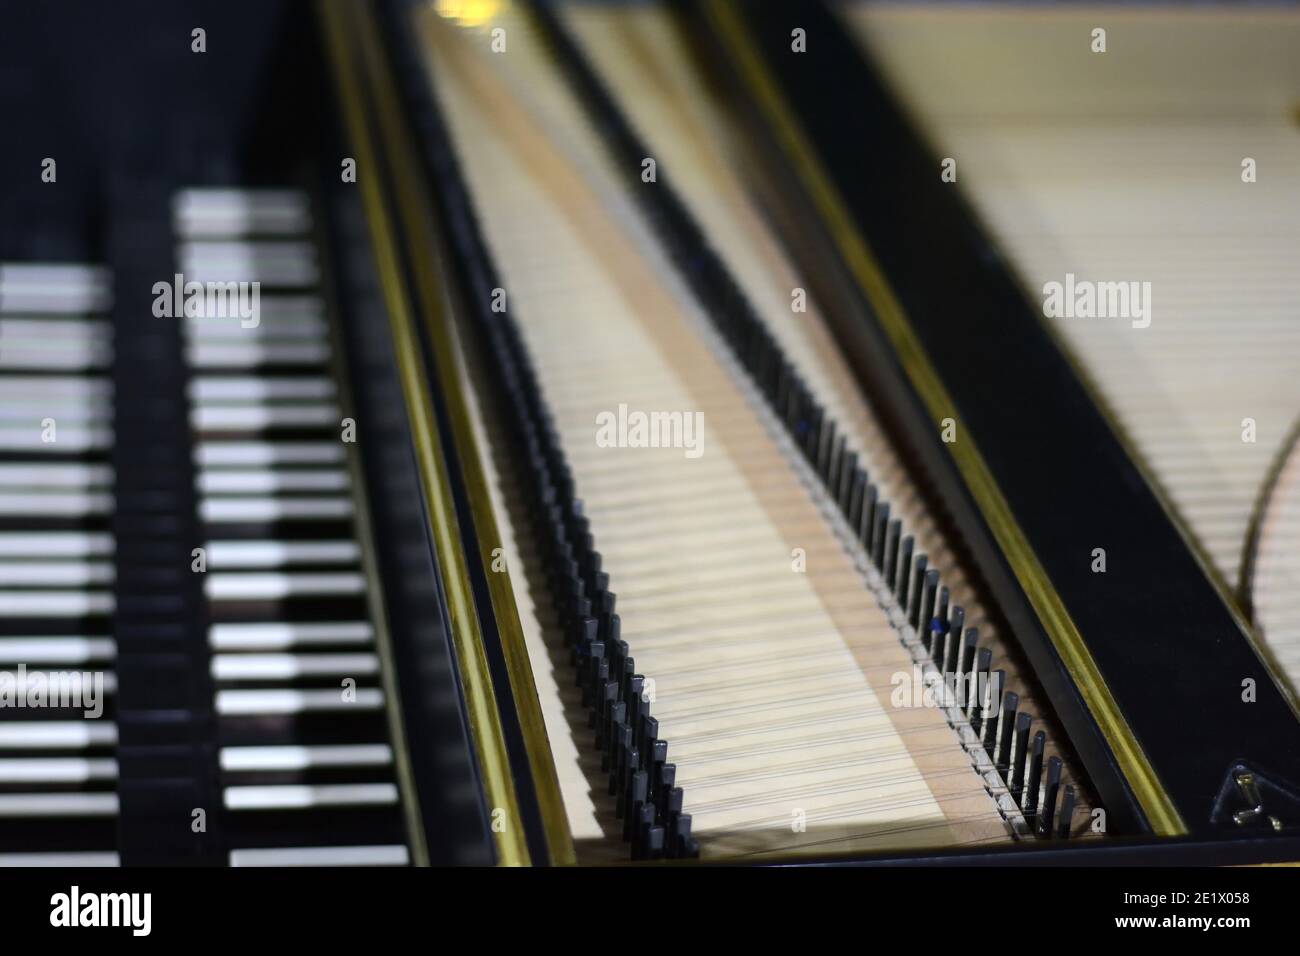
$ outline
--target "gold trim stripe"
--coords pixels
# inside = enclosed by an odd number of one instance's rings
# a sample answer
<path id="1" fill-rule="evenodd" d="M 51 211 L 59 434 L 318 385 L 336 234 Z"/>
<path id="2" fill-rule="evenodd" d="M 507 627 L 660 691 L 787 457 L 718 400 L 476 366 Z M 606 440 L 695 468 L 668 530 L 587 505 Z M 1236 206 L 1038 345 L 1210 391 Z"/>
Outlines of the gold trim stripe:
<path id="1" fill-rule="evenodd" d="M 466 386 L 454 357 L 456 346 L 450 334 L 446 302 L 436 277 L 438 241 L 430 229 L 427 213 L 435 208 L 412 164 L 411 148 L 401 131 L 399 101 L 372 22 L 367 22 L 360 30 L 362 52 L 367 61 L 398 198 L 398 207 L 409 249 L 430 251 L 430 256 L 416 255 L 411 258 L 417 297 L 432 347 L 436 381 L 440 384 L 482 553 L 479 557 L 489 591 L 515 707 L 525 745 L 551 863 L 566 865 L 576 863 L 575 851 L 524 636 L 508 570 L 492 571 L 492 553 L 502 543 L 464 393 Z"/>
<path id="2" fill-rule="evenodd" d="M 808 140 L 755 48 L 733 5 L 724 0 L 708 0 L 704 10 L 777 140 L 794 167 L 856 282 L 862 289 L 880 321 L 912 385 L 936 422 L 947 416 L 957 419 L 956 407 L 941 382 L 867 242 L 845 213 L 842 198 L 808 145 Z M 948 445 L 959 470 L 992 533 L 1103 734 L 1155 834 L 1174 837 L 1188 831 L 1114 699 L 1082 637 L 1012 513 L 970 435 Z"/>
<path id="3" fill-rule="evenodd" d="M 504 809 L 508 825 L 492 829 L 498 864 L 528 865 L 529 859 L 495 697 L 456 527 L 447 470 L 422 364 L 418 360 L 420 351 L 398 265 L 395 236 L 379 187 L 380 168 L 370 139 L 355 65 L 349 61 L 348 37 L 356 25 L 344 23 L 344 6 L 334 0 L 319 0 L 318 10 L 350 140 L 357 154 L 358 176 L 379 280 L 389 316 L 399 374 L 411 424 L 421 483 L 447 599 L 454 647 L 470 725 L 489 809 Z"/>

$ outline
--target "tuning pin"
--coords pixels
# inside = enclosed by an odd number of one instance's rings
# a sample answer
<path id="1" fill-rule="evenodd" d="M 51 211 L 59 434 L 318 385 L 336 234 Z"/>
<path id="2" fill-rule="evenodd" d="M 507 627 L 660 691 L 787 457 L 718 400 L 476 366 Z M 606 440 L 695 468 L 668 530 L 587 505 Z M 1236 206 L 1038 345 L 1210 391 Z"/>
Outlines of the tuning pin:
<path id="1" fill-rule="evenodd" d="M 1053 822 L 1057 799 L 1061 784 L 1062 763 L 1059 757 L 1054 756 L 1048 759 L 1046 782 L 1042 804 L 1037 827 L 1037 835 L 1041 838 L 1047 838 L 1053 835 Z"/>
<path id="2" fill-rule="evenodd" d="M 793 370 L 788 360 L 780 359 L 772 385 L 772 389 L 768 396 L 771 403 L 778 410 L 782 408 L 785 402 L 787 391 L 792 378 Z"/>
<path id="3" fill-rule="evenodd" d="M 865 471 L 859 467 L 854 474 L 850 499 L 850 505 L 847 515 L 848 524 L 852 528 L 856 528 L 860 525 L 862 507 L 867 481 L 867 476 Z"/>
<path id="4" fill-rule="evenodd" d="M 628 838 L 632 845 L 632 859 L 646 859 L 646 847 L 650 836 L 650 832 L 656 825 L 654 806 L 644 803 L 639 809 L 635 817 L 632 833 Z"/>
<path id="5" fill-rule="evenodd" d="M 628 644 L 620 639 L 605 641 L 605 655 L 609 663 L 609 677 L 619 682 L 621 693 L 626 683 L 626 675 L 629 671 L 628 664 L 631 659 Z"/>
<path id="6" fill-rule="evenodd" d="M 606 642 L 619 640 L 621 628 L 621 618 L 614 610 L 616 603 L 616 594 L 607 590 L 597 593 L 594 602 L 599 622 L 599 634 L 598 639 Z"/>
<path id="7" fill-rule="evenodd" d="M 633 729 L 635 742 L 642 728 L 641 723 L 645 708 L 642 698 L 644 683 L 644 676 L 636 674 L 632 674 L 626 678 L 623 690 L 623 698 L 628 704 L 628 723 Z"/>
<path id="8" fill-rule="evenodd" d="M 601 767 L 602 771 L 606 772 L 610 770 L 612 756 L 618 733 L 618 727 L 626 722 L 627 707 L 626 702 L 617 698 L 617 688 L 616 686 L 615 698 L 609 706 L 604 722 L 602 731 L 597 738 L 597 747 L 602 750 Z M 610 683 L 618 684 L 611 680 Z"/>
<path id="9" fill-rule="evenodd" d="M 599 665 L 603 662 L 606 649 L 604 644 L 597 639 L 581 649 L 580 665 L 575 676 L 575 684 L 584 689 L 584 699 L 586 696 L 586 689 L 599 672 Z"/>
<path id="10" fill-rule="evenodd" d="M 784 365 L 785 369 L 785 383 L 783 393 L 778 396 L 778 400 L 774 403 L 773 410 L 781 421 L 788 427 L 791 421 L 790 415 L 802 384 L 797 373 L 792 364 L 787 361 Z"/>
<path id="11" fill-rule="evenodd" d="M 913 557 L 914 537 L 910 535 L 903 538 L 898 560 L 898 572 L 896 581 L 892 583 L 899 608 L 906 614 L 909 601 L 909 588 Z"/>
<path id="12" fill-rule="evenodd" d="M 868 482 L 865 491 L 858 523 L 856 527 L 859 541 L 867 555 L 870 559 L 872 547 L 872 537 L 874 529 L 874 519 L 879 501 L 877 486 Z"/>
<path id="13" fill-rule="evenodd" d="M 987 691 L 992 655 L 991 649 L 981 648 L 977 651 L 974 673 L 968 680 L 968 720 L 974 733 L 979 735 L 982 727 L 984 702 Z"/>
<path id="14" fill-rule="evenodd" d="M 610 738 L 608 753 L 602 757 L 602 770 L 609 773 L 608 794 L 617 796 L 622 778 L 621 766 L 623 754 L 632 746 L 632 728 L 625 720 L 616 724 Z M 620 701 L 618 706 L 625 706 L 626 702 Z"/>
<path id="15" fill-rule="evenodd" d="M 956 706 L 963 711 L 968 710 L 971 693 L 971 686 L 974 682 L 978 649 L 978 628 L 968 628 L 965 633 L 958 659 L 958 665 L 952 679 L 952 685 L 954 689 Z"/>
<path id="16" fill-rule="evenodd" d="M 859 456 L 853 452 L 847 452 L 844 456 L 833 487 L 833 496 L 842 514 L 847 517 L 850 513 L 854 477 L 858 471 L 857 461 Z"/>
<path id="17" fill-rule="evenodd" d="M 603 684 L 598 695 L 597 705 L 589 714 L 588 722 L 591 729 L 595 730 L 595 744 L 597 748 L 601 747 L 605 738 L 605 733 L 610 711 L 617 699 L 619 683 L 614 680 L 606 680 Z"/>
<path id="18" fill-rule="evenodd" d="M 945 586 L 940 586 L 934 614 L 934 618 L 944 625 L 943 630 L 947 634 L 947 623 L 949 615 L 949 602 L 950 594 L 949 589 Z M 942 670 L 943 662 L 942 654 L 936 659 L 936 663 Z"/>
<path id="19" fill-rule="evenodd" d="M 1005 681 L 1005 672 L 1001 670 L 995 670 L 992 674 L 988 683 L 988 694 L 985 711 L 985 719 L 982 734 L 984 748 L 992 760 L 996 751 L 996 744 L 1001 723 L 1001 710 Z"/>
<path id="20" fill-rule="evenodd" d="M 594 592 L 605 589 L 608 585 L 608 575 L 604 576 L 603 584 L 597 581 L 597 576 L 602 574 L 602 557 L 599 551 L 595 550 L 593 546 L 587 553 L 584 560 L 580 564 L 584 583 Z M 594 545 L 590 535 L 586 533 L 585 538 Z"/>
<path id="21" fill-rule="evenodd" d="M 800 447 L 809 463 L 815 465 L 821 430 L 825 414 L 823 409 L 819 406 L 814 405 L 807 413 L 807 428 L 800 443 Z"/>
<path id="22" fill-rule="evenodd" d="M 1018 694 L 1011 692 L 1006 692 L 1003 697 L 1001 715 L 999 723 L 999 736 L 995 761 L 995 768 L 1004 781 L 1008 780 L 1016 714 L 1019 704 Z"/>
<path id="23" fill-rule="evenodd" d="M 651 826 L 655 825 L 654 810 L 651 805 L 643 803 L 636 809 L 635 813 L 629 813 L 623 824 L 623 841 L 629 844 L 630 857 L 634 860 L 639 860 L 644 858 L 643 854 L 648 831 Z"/>
<path id="24" fill-rule="evenodd" d="M 1013 800 L 1022 806 L 1029 735 L 1033 717 L 1026 713 L 1020 713 L 1016 717 L 1014 754 L 1010 784 L 1010 792 Z"/>
<path id="25" fill-rule="evenodd" d="M 1045 732 L 1039 729 L 1034 736 L 1030 750 L 1030 758 L 1023 810 L 1027 822 L 1032 826 L 1036 819 L 1039 804 L 1040 790 L 1045 742 Z"/>
<path id="26" fill-rule="evenodd" d="M 1076 796 L 1074 786 L 1067 785 L 1064 789 L 1058 819 L 1057 837 L 1061 839 L 1067 839 L 1071 837 L 1072 821 L 1075 808 Z"/>
<path id="27" fill-rule="evenodd" d="M 951 611 L 947 623 L 947 631 L 949 635 L 945 650 L 945 654 L 940 666 L 945 676 L 956 674 L 960 660 L 965 612 L 961 606 L 954 606 Z"/>
<path id="28" fill-rule="evenodd" d="M 886 530 L 889 524 L 890 506 L 888 502 L 877 501 L 875 517 L 873 521 L 873 526 L 871 554 L 872 560 L 877 569 L 883 572 L 884 562 Z"/>
<path id="29" fill-rule="evenodd" d="M 664 858 L 666 835 L 664 827 L 657 825 L 647 825 L 642 838 L 641 859 L 655 860 Z"/>
<path id="30" fill-rule="evenodd" d="M 793 376 L 787 392 L 785 403 L 775 409 L 778 415 L 783 421 L 791 435 L 797 439 L 797 427 L 807 391 L 801 379 L 796 372 Z"/>
<path id="31" fill-rule="evenodd" d="M 647 770 L 652 773 L 651 781 L 654 779 L 656 763 L 666 762 L 667 754 L 667 741 L 658 739 L 658 719 L 643 713 L 641 721 L 641 731 L 638 746 L 642 754 L 646 755 L 647 761 Z"/>
<path id="32" fill-rule="evenodd" d="M 681 858 L 690 858 L 698 855 L 698 845 L 691 834 L 692 816 L 684 813 L 676 816 L 673 822 L 669 841 L 672 848 L 672 855 Z"/>
<path id="33" fill-rule="evenodd" d="M 632 773 L 626 795 L 621 795 L 619 810 L 624 820 L 624 840 L 631 841 L 636 835 L 642 812 L 648 798 L 648 776 L 645 771 L 637 770 Z"/>
<path id="34" fill-rule="evenodd" d="M 931 657 L 937 667 L 942 671 L 945 655 L 946 623 L 937 616 L 930 619 L 928 627 L 928 639 L 926 643 L 929 645 Z"/>
<path id="35" fill-rule="evenodd" d="M 660 819 L 673 820 L 682 810 L 684 797 L 682 788 L 674 786 L 675 776 L 675 765 L 669 764 L 664 766 L 664 778 L 659 792 L 660 800 L 658 807 Z"/>
<path id="36" fill-rule="evenodd" d="M 829 473 L 830 461 L 835 439 L 836 426 L 832 418 L 827 417 L 823 422 L 818 439 L 818 447 L 815 465 L 816 472 L 824 481 Z"/>
<path id="37" fill-rule="evenodd" d="M 911 612 L 908 616 L 912 625 L 928 651 L 930 649 L 930 617 L 935 611 L 935 592 L 939 590 L 939 571 L 927 571 L 926 567 L 930 560 L 923 553 L 917 556 L 917 583 L 911 593 Z"/>
<path id="38" fill-rule="evenodd" d="M 882 572 L 886 586 L 892 588 L 896 575 L 896 568 L 898 556 L 899 541 L 901 532 L 901 523 L 899 519 L 892 519 L 887 528 L 884 553 L 884 563 Z"/>
<path id="39" fill-rule="evenodd" d="M 596 638 L 598 630 L 598 623 L 595 617 L 585 616 L 575 621 L 570 630 L 571 638 L 571 643 L 577 655 L 581 656 Z"/>
<path id="40" fill-rule="evenodd" d="M 823 477 L 825 483 L 832 492 L 833 497 L 837 479 L 839 475 L 841 464 L 845 450 L 845 437 L 841 433 L 835 436 L 834 443 L 827 470 Z"/>

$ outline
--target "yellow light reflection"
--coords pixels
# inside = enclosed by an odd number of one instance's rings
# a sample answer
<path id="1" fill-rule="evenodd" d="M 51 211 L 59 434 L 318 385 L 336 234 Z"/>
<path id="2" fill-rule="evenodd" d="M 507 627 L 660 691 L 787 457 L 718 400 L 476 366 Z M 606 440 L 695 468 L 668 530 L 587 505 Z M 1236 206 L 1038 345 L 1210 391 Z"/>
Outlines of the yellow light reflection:
<path id="1" fill-rule="evenodd" d="M 503 5 L 501 0 L 435 0 L 434 7 L 436 13 L 441 17 L 456 21 L 460 26 L 473 27 L 483 25 L 495 17 Z"/>

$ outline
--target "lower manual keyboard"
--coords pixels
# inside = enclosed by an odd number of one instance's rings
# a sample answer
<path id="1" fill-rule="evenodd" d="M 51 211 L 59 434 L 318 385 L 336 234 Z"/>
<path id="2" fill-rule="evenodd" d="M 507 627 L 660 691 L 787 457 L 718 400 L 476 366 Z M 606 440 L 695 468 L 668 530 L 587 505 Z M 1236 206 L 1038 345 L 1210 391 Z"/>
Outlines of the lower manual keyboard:
<path id="1" fill-rule="evenodd" d="M 109 522 L 114 502 L 111 464 L 113 388 L 109 372 L 113 356 L 112 326 L 106 315 L 111 296 L 108 272 L 92 264 L 0 264 L 0 865 L 117 865 L 116 832 L 118 816 L 113 622 L 114 541 Z"/>

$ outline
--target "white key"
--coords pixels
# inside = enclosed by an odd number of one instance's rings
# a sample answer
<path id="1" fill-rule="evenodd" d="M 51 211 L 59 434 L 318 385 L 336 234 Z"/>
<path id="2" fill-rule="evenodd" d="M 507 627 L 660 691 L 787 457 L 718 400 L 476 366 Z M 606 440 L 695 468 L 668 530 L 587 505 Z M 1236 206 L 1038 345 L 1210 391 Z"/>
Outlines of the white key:
<path id="1" fill-rule="evenodd" d="M 307 564 L 354 565 L 360 561 L 361 554 L 358 542 L 347 540 L 312 541 L 283 540 L 226 541 L 209 541 L 206 546 L 208 566 L 210 570 L 269 568 Z"/>
<path id="2" fill-rule="evenodd" d="M 0 535 L 0 557 L 63 558 L 79 558 L 111 555 L 114 551 L 114 543 L 111 535 L 103 533 L 73 532 L 44 532 L 36 533 L 4 532 Z"/>
<path id="3" fill-rule="evenodd" d="M 65 705 L 71 710 L 89 710 L 92 698 L 101 688 L 105 695 L 115 694 L 117 689 L 115 673 L 99 667 L 89 671 L 73 671 L 69 673 L 58 666 L 33 666 L 25 662 L 20 662 L 15 669 L 9 672 L 14 694 L 28 700 L 38 691 L 45 695 L 45 707 Z M 32 704 L 13 703 L 15 709 Z M 104 704 L 101 698 L 97 703 Z"/>
<path id="4" fill-rule="evenodd" d="M 261 307 L 261 317 L 264 322 L 277 322 L 284 319 L 311 318 L 319 319 L 326 314 L 324 302 L 320 296 L 312 293 L 300 293 L 263 289 L 260 297 Z"/>
<path id="5" fill-rule="evenodd" d="M 27 560 L 20 562 L 0 560 L 0 587 L 28 586 L 47 587 L 79 587 L 111 584 L 115 578 L 114 567 L 110 562 L 34 562 Z"/>
<path id="6" fill-rule="evenodd" d="M 12 750 L 31 749 L 66 749 L 77 750 L 100 746 L 115 746 L 118 739 L 117 729 L 114 723 L 101 720 L 83 720 L 79 721 L 0 721 L 0 749 Z"/>
<path id="7" fill-rule="evenodd" d="M 92 405 L 77 399 L 69 399 L 42 397 L 24 398 L 0 398 L 0 421 L 4 422 L 6 427 L 19 427 L 32 422 L 40 422 L 47 418 L 53 419 L 61 425 L 74 425 L 80 428 L 111 425 L 114 410 L 111 400 L 102 399 Z"/>
<path id="8" fill-rule="evenodd" d="M 180 268 L 187 281 L 212 282 L 259 281 L 268 285 L 287 286 L 310 286 L 320 281 L 314 246 L 309 242 L 281 241 L 249 241 L 189 240 L 180 243 L 177 252 Z"/>
<path id="9" fill-rule="evenodd" d="M 336 464 L 344 460 L 344 450 L 339 442 L 201 441 L 196 450 L 196 461 L 202 468 L 231 467 L 268 467 L 276 465 L 299 465 Z"/>
<path id="10" fill-rule="evenodd" d="M 259 310 L 257 325 L 238 316 L 190 316 L 185 319 L 185 329 L 188 342 L 211 341 L 217 344 L 242 340 L 296 340 L 309 339 L 323 342 L 329 340 L 329 328 L 321 318 L 305 315 L 301 316 L 285 315 L 268 317 Z"/>
<path id="11" fill-rule="evenodd" d="M 201 341 L 190 345 L 186 349 L 187 362 L 195 368 L 247 368 L 270 364 L 305 366 L 322 366 L 329 360 L 330 352 L 329 346 L 322 342 L 215 342 Z"/>
<path id="12" fill-rule="evenodd" d="M 405 845 L 383 846 L 303 847 L 243 849 L 231 850 L 229 861 L 231 867 L 297 866 L 409 866 L 409 854 Z"/>
<path id="13" fill-rule="evenodd" d="M 236 239 L 232 240 L 191 240 L 178 243 L 177 254 L 182 261 L 188 260 L 198 263 L 238 264 L 246 265 L 251 272 L 271 262 L 305 263 L 315 260 L 315 249 L 311 241 L 291 240 Z M 205 281 L 202 277 L 195 275 L 196 281 Z"/>
<path id="14" fill-rule="evenodd" d="M 90 492 L 82 493 L 5 492 L 0 494 L 0 515 L 31 517 L 71 517 L 106 514 L 114 507 L 112 494 Z"/>
<path id="15" fill-rule="evenodd" d="M 94 638 L 77 636 L 25 636 L 0 638 L 0 662 L 36 664 L 81 664 L 94 661 L 109 661 L 115 657 L 115 641 L 109 637 Z"/>
<path id="16" fill-rule="evenodd" d="M 190 420 L 193 428 L 202 431 L 222 431 L 259 430 L 271 428 L 302 428 L 339 427 L 342 418 L 337 406 L 327 403 L 310 404 L 240 405 L 201 405 L 191 409 Z"/>
<path id="17" fill-rule="evenodd" d="M 398 803 L 398 788 L 392 783 L 369 784 L 236 786 L 224 788 L 223 805 L 232 810 L 303 809 L 317 807 L 384 805 Z"/>
<path id="18" fill-rule="evenodd" d="M 229 772 L 286 771 L 302 770 L 317 767 L 366 766 L 386 766 L 392 762 L 392 750 L 387 744 L 357 744 L 351 745 L 293 746 L 257 746 L 223 747 L 220 752 L 220 767 Z"/>
<path id="19" fill-rule="evenodd" d="M 69 591 L 0 591 L 0 617 L 76 617 L 111 614 L 114 608 L 114 597 L 112 593 L 104 592 Z"/>
<path id="20" fill-rule="evenodd" d="M 205 579 L 205 592 L 211 601 L 259 600 L 278 600 L 292 597 L 352 595 L 365 593 L 365 577 L 355 573 L 267 573 L 209 572 Z"/>
<path id="21" fill-rule="evenodd" d="M 0 318 L 0 340 L 8 345 L 21 341 L 30 341 L 54 348 L 65 347 L 69 344 L 96 340 L 100 341 L 112 339 L 112 325 L 102 318 L 64 317 L 35 319 L 18 317 Z"/>
<path id="22" fill-rule="evenodd" d="M 90 370 L 107 368 L 112 360 L 112 348 L 106 344 L 82 345 L 59 349 L 28 347 L 6 347 L 0 351 L 0 369 L 53 370 Z"/>
<path id="23" fill-rule="evenodd" d="M 43 758 L 24 758 L 0 759 L 0 784 L 68 784 L 117 779 L 118 773 L 117 761 L 110 758 L 75 758 L 69 757 Z"/>
<path id="24" fill-rule="evenodd" d="M 269 522 L 285 520 L 340 519 L 351 517 L 353 510 L 352 500 L 344 497 L 254 498 L 213 497 L 201 501 L 199 510 L 203 521 L 210 523 L 233 522 Z"/>
<path id="25" fill-rule="evenodd" d="M 0 265 L 0 312 L 16 313 L 21 312 L 80 313 L 104 311 L 111 301 L 109 272 L 101 267 L 77 264 L 9 263 Z"/>
<path id="26" fill-rule="evenodd" d="M 34 793 L 0 794 L 0 818 L 35 817 L 116 816 L 119 810 L 118 796 L 114 793 Z"/>
<path id="27" fill-rule="evenodd" d="M 378 656 L 371 654 L 253 654 L 217 654 L 212 658 L 211 671 L 214 679 L 221 681 L 290 680 L 301 677 L 344 676 L 369 676 L 379 672 Z"/>
<path id="28" fill-rule="evenodd" d="M 57 867 L 96 868 L 117 867 L 121 865 L 119 854 L 112 852 L 52 852 L 50 853 L 0 853 L 0 867 Z"/>
<path id="29" fill-rule="evenodd" d="M 335 689 L 303 690 L 290 689 L 220 690 L 214 695 L 218 714 L 231 715 L 291 714 L 319 711 L 377 710 L 383 707 L 383 692 L 376 688 L 356 688 L 351 692 L 355 699 L 345 700 L 342 687 Z"/>
<path id="30" fill-rule="evenodd" d="M 58 425 L 56 418 L 52 441 L 44 441 L 45 429 L 38 420 L 34 420 L 32 425 L 25 427 L 0 426 L 0 450 L 26 452 L 37 455 L 74 453 L 106 449 L 111 446 L 113 438 L 111 429 L 106 427 L 81 427 L 66 424 Z"/>
<path id="31" fill-rule="evenodd" d="M 224 401 L 245 402 L 292 399 L 327 399 L 336 396 L 335 383 L 326 377 L 308 376 L 224 376 L 206 375 L 198 377 L 189 384 L 190 401 L 201 404 Z"/>
<path id="32" fill-rule="evenodd" d="M 40 399 L 55 398 L 71 402 L 98 402 L 111 399 L 113 392 L 111 381 L 105 376 L 59 375 L 18 375 L 0 377 L 0 399 L 9 400 L 19 398 Z"/>
<path id="33" fill-rule="evenodd" d="M 216 238 L 241 236 L 249 233 L 268 234 L 301 234 L 310 228 L 309 204 L 304 194 L 292 191 L 274 190 L 190 189 L 178 193 L 173 202 L 174 229 L 182 236 L 189 238 Z"/>
<path id="34" fill-rule="evenodd" d="M 214 650 L 246 650 L 263 651 L 315 645 L 328 646 L 351 646 L 368 644 L 374 640 L 373 628 L 369 622 L 347 622 L 307 623 L 268 622 L 264 623 L 225 623 L 212 625 L 209 632 L 209 641 Z"/>
<path id="35" fill-rule="evenodd" d="M 345 491 L 350 487 L 350 479 L 347 472 L 338 469 L 248 470 L 223 470 L 201 470 L 196 477 L 197 489 L 204 495 L 231 494 L 269 494 L 288 491 L 314 491 L 318 492 Z"/>
<path id="36" fill-rule="evenodd" d="M 0 266 L 0 291 L 12 291 L 29 288 L 49 291 L 80 292 L 98 287 L 107 287 L 110 283 L 110 272 L 103 266 L 79 263 L 3 262 Z"/>
<path id="37" fill-rule="evenodd" d="M 107 466 L 74 462 L 50 464 L 0 464 L 0 487 L 15 486 L 42 488 L 79 488 L 111 485 L 113 481 L 113 470 Z"/>

